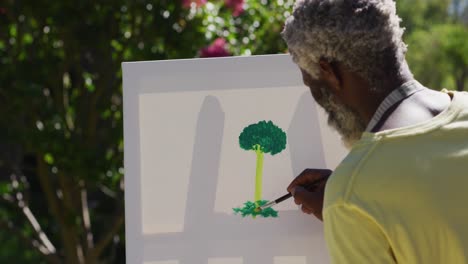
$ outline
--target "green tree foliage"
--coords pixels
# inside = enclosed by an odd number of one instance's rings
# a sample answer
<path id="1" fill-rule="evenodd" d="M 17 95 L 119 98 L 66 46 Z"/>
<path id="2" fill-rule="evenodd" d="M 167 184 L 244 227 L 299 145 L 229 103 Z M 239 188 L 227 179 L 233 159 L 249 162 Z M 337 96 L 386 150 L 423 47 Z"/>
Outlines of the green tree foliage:
<path id="1" fill-rule="evenodd" d="M 468 9 L 468 0 L 456 0 L 452 1 L 448 0 L 397 0 L 397 9 L 399 14 L 402 19 L 402 24 L 406 29 L 404 38 L 409 46 L 407 57 L 408 63 L 416 78 L 425 85 L 431 88 L 438 90 L 444 87 L 450 90 L 455 90 L 462 91 L 467 89 L 468 69 L 467 53 L 468 23 L 465 16 Z"/>
<path id="2" fill-rule="evenodd" d="M 247 150 L 260 151 L 264 153 L 268 153 L 274 155 L 281 152 L 286 146 L 286 136 L 285 132 L 271 121 L 261 121 L 257 123 L 247 126 L 242 132 L 239 137 L 239 143 L 242 149 Z"/>
<path id="3" fill-rule="evenodd" d="M 416 30 L 409 38 L 409 52 L 408 61 L 411 66 L 415 75 L 420 80 L 430 87 L 436 89 L 446 88 L 461 91 L 467 89 L 468 71 L 468 28 L 460 24 L 442 24 L 434 26 L 428 30 Z"/>
<path id="4" fill-rule="evenodd" d="M 212 1 L 162 0 L 134 1 L 60 1 L 30 0 L 22 1 L 6 0 L 0 2 L 0 103 L 0 200 L 3 204 L 0 208 L 0 241 L 5 241 L 0 250 L 0 263 L 10 263 L 15 256 L 15 263 L 124 263 L 123 153 L 122 118 L 121 61 L 158 60 L 199 57 L 202 49 L 221 39 L 227 55 L 243 55 L 286 52 L 286 47 L 279 34 L 284 19 L 292 9 L 293 0 L 231 1 L 218 0 Z"/>
<path id="5" fill-rule="evenodd" d="M 291 13 L 293 0 L 194 0 L 90 1 L 2 0 L 0 4 L 0 157 L 0 244 L 0 263 L 40 263 L 124 263 L 123 196 L 123 167 L 121 61 L 191 58 L 198 56 L 268 54 L 286 52 L 286 47 L 279 34 L 285 18 Z M 417 78 L 434 88 L 442 87 L 455 88 L 463 75 L 459 70 L 463 65 L 458 55 L 466 55 L 466 0 L 449 1 L 445 0 L 398 0 L 397 4 L 404 24 L 408 29 L 406 36 L 410 43 L 409 60 Z M 429 37 L 436 45 L 426 46 Z M 432 73 L 426 77 L 424 69 L 431 69 Z"/>
<path id="6" fill-rule="evenodd" d="M 448 8 L 451 2 L 450 0 L 397 0 L 397 10 L 398 14 L 403 20 L 403 25 L 406 29 L 406 36 L 411 35 L 414 30 L 419 29 L 429 29 L 432 25 L 441 23 L 446 22 L 449 18 Z"/>

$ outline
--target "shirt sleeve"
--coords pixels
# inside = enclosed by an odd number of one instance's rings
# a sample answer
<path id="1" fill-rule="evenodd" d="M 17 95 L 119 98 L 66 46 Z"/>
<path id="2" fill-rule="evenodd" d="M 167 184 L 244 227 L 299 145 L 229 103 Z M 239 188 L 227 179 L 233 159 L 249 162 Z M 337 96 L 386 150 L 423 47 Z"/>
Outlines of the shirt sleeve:
<path id="1" fill-rule="evenodd" d="M 330 255 L 332 264 L 344 264 L 348 263 L 353 264 L 357 263 L 362 264 L 370 263 L 375 264 L 394 264 L 396 263 L 388 240 L 377 223 L 359 210 L 347 205 L 334 205 L 324 210 L 324 220 L 325 238 Z"/>

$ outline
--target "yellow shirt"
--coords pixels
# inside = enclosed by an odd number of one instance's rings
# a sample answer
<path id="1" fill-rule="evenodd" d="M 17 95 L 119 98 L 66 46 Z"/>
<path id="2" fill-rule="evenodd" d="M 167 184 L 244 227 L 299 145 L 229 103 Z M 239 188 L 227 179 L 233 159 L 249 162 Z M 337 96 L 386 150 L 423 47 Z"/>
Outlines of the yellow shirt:
<path id="1" fill-rule="evenodd" d="M 356 264 L 370 263 L 375 264 L 397 263 L 408 264 L 455 264 L 468 263 L 468 92 L 450 92 L 453 100 L 447 109 L 429 121 L 411 126 L 374 133 L 364 133 L 361 139 L 334 172 L 326 184 L 323 216 L 326 240 L 333 264 L 351 263 Z"/>

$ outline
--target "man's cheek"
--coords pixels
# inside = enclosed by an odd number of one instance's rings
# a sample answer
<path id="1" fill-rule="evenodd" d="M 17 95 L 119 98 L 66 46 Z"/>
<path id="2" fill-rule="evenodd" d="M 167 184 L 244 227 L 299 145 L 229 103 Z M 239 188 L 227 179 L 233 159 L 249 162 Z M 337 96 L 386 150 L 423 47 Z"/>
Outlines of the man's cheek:
<path id="1" fill-rule="evenodd" d="M 323 95 L 320 90 L 321 89 L 316 88 L 316 87 L 314 88 L 310 87 L 311 92 L 313 97 L 314 97 L 315 101 L 317 101 L 319 103 L 322 101 Z"/>

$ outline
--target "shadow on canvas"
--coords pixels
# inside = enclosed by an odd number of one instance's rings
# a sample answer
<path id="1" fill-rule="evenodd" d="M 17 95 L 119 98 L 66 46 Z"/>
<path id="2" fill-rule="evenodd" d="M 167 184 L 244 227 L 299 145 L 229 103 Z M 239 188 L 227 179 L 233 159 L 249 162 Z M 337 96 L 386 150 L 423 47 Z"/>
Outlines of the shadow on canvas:
<path id="1" fill-rule="evenodd" d="M 225 115 L 218 99 L 213 96 L 207 96 L 204 100 L 198 117 L 186 205 L 183 232 L 144 235 L 145 245 L 151 245 L 144 253 L 145 263 L 196 264 L 291 264 L 326 263 L 326 252 L 322 239 L 322 231 L 321 224 L 311 217 L 301 214 L 299 210 L 291 211 L 280 211 L 280 217 L 272 219 L 258 218 L 242 218 L 237 215 L 214 212 L 217 184 L 224 129 Z M 301 167 L 306 167 L 310 160 L 319 160 L 324 164 L 322 152 L 312 150 L 300 139 L 307 137 L 308 133 L 318 130 L 318 123 L 316 115 L 307 104 L 307 98 L 311 93 L 305 93 L 300 99 L 290 126 L 287 131 L 290 139 L 289 146 L 292 150 L 291 159 L 291 164 L 295 174 L 299 173 Z M 322 148 L 321 142 L 316 142 L 315 146 Z M 310 118 L 310 122 L 302 122 Z"/>

